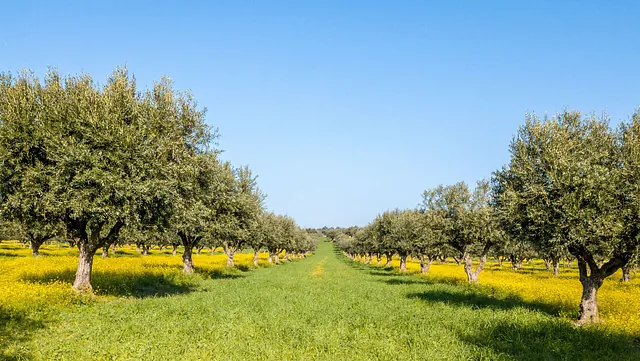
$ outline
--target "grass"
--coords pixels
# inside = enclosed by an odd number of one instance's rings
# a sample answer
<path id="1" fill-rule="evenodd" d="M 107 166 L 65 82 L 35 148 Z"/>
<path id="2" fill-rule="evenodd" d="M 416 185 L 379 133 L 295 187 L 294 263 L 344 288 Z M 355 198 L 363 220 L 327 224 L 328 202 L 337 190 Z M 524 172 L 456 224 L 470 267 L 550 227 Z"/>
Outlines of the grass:
<path id="1" fill-rule="evenodd" d="M 485 289 L 401 274 L 390 268 L 380 268 L 351 261 L 333 249 L 330 243 L 321 243 L 315 255 L 302 260 L 240 273 L 235 277 L 195 277 L 188 292 L 176 292 L 164 296 L 104 295 L 88 302 L 76 301 L 64 306 L 56 306 L 56 312 L 37 321 L 30 312 L 23 310 L 29 323 L 8 315 L 14 325 L 24 325 L 23 331 L 13 327 L 12 339 L 4 353 L 6 359 L 67 360 L 263 360 L 267 359 L 288 360 L 551 360 L 640 360 L 640 345 L 628 334 L 601 327 L 577 328 L 542 305 L 517 298 L 487 293 Z M 0 264 L 20 257 L 5 257 Z M 172 258 L 165 254 L 157 258 Z"/>
<path id="2" fill-rule="evenodd" d="M 571 267 L 562 267 L 558 277 L 547 271 L 542 261 L 534 261 L 515 273 L 507 262 L 501 267 L 495 262 L 489 262 L 480 276 L 480 288 L 482 293 L 490 295 L 500 295 L 518 302 L 525 302 L 536 305 L 553 315 L 572 320 L 577 316 L 579 309 L 579 302 L 582 290 L 576 264 Z M 640 277 L 634 277 L 627 283 L 618 282 L 623 274 L 620 271 L 606 279 L 598 294 L 598 301 L 604 326 L 615 332 L 625 333 L 640 339 L 640 307 L 637 302 L 640 298 Z M 466 285 L 467 281 L 462 267 L 450 262 L 445 264 L 433 263 L 428 275 L 419 275 L 420 270 L 418 260 L 408 261 L 407 268 L 409 273 L 417 274 L 420 279 L 431 282 Z M 399 269 L 399 260 L 392 259 L 392 268 Z M 387 261 L 383 258 L 383 265 Z M 378 261 L 374 258 L 374 265 Z"/>

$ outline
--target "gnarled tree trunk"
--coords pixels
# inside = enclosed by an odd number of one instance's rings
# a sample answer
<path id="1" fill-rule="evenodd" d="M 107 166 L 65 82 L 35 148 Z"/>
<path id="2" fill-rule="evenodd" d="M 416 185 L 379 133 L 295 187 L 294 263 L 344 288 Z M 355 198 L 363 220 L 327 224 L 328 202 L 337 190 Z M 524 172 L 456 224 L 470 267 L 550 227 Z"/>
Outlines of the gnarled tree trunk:
<path id="1" fill-rule="evenodd" d="M 392 257 L 393 255 L 390 253 L 386 253 L 386 262 L 385 267 L 391 267 Z"/>
<path id="2" fill-rule="evenodd" d="M 173 244 L 172 247 L 172 254 L 174 257 L 177 253 L 177 251 L 178 245 Z"/>
<path id="3" fill-rule="evenodd" d="M 407 255 L 400 255 L 400 270 L 401 272 L 405 272 L 407 270 L 406 265 L 407 259 Z"/>
<path id="4" fill-rule="evenodd" d="M 553 259 L 552 257 L 553 272 L 555 277 L 559 276 L 559 269 L 560 261 L 559 257 L 554 257 Z"/>
<path id="5" fill-rule="evenodd" d="M 254 253 L 253 262 L 256 267 L 260 264 L 258 264 L 259 258 L 259 249 L 255 249 L 257 250 L 254 250 Z"/>
<path id="6" fill-rule="evenodd" d="M 463 254 L 464 265 L 464 269 L 468 279 L 468 283 L 478 284 L 478 277 L 480 273 L 483 269 L 486 263 L 486 252 L 481 253 L 480 261 L 474 272 L 473 267 L 473 263 L 471 255 L 468 251 Z"/>
<path id="7" fill-rule="evenodd" d="M 623 282 L 629 282 L 631 278 L 631 266 L 627 264 L 628 265 L 623 266 L 622 269 L 622 277 L 620 281 Z"/>
<path id="8" fill-rule="evenodd" d="M 89 242 L 85 241 L 78 242 L 79 256 L 79 261 L 75 279 L 73 285 L 73 289 L 82 293 L 87 293 L 92 291 L 91 278 L 93 259 L 96 249 L 90 246 Z"/>
<path id="9" fill-rule="evenodd" d="M 426 274 L 428 273 L 431 265 L 433 261 L 433 259 L 429 257 L 427 261 L 426 257 L 424 255 L 420 255 L 419 257 L 420 263 L 421 273 Z"/>
<path id="10" fill-rule="evenodd" d="M 102 247 L 102 252 L 101 257 L 104 259 L 106 259 L 108 255 L 109 245 L 104 245 L 106 246 Z"/>
<path id="11" fill-rule="evenodd" d="M 183 260 L 183 272 L 187 274 L 192 274 L 194 271 L 194 266 L 192 258 L 192 254 L 193 248 L 192 246 L 185 246 L 185 248 L 184 252 L 182 256 Z"/>
<path id="12" fill-rule="evenodd" d="M 38 257 L 39 255 L 39 250 L 43 243 L 44 243 L 44 239 L 40 240 L 41 239 L 31 239 L 30 242 L 30 247 L 32 251 L 32 256 L 34 257 Z"/>
<path id="13" fill-rule="evenodd" d="M 233 258 L 236 251 L 236 249 L 234 247 L 230 247 L 225 241 L 224 246 L 224 251 L 227 256 L 227 261 L 226 266 L 229 267 L 233 267 L 234 265 L 234 260 Z"/>
<path id="14" fill-rule="evenodd" d="M 585 271 L 580 270 L 580 281 L 583 287 L 580 306 L 580 311 L 577 323 L 577 325 L 582 325 L 595 323 L 599 322 L 599 310 L 597 300 L 597 292 L 603 282 L 603 278 L 596 274 L 586 275 L 586 264 L 581 266 L 579 261 L 579 268 L 585 268 Z"/>
<path id="15" fill-rule="evenodd" d="M 89 293 L 92 291 L 91 280 L 92 267 L 93 263 L 93 258 L 98 249 L 115 241 L 120 231 L 124 224 L 122 221 L 117 221 L 111 228 L 108 234 L 105 238 L 101 238 L 100 233 L 104 224 L 97 223 L 92 227 L 90 237 L 86 231 L 86 222 L 83 226 L 79 227 L 83 235 L 77 239 L 77 246 L 79 250 L 79 261 L 75 279 L 73 285 L 73 289 L 82 293 Z"/>

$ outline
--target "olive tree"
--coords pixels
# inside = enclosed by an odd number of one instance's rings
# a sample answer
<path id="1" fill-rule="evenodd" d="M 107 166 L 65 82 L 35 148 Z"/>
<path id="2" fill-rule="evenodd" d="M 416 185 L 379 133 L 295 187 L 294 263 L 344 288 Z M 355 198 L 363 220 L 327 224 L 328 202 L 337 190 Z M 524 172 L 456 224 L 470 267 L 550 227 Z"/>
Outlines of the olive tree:
<path id="1" fill-rule="evenodd" d="M 227 266 L 232 267 L 234 264 L 233 258 L 236 252 L 241 249 L 249 240 L 253 235 L 253 230 L 260 214 L 263 210 L 263 206 L 264 196 L 258 188 L 256 181 L 256 177 L 252 175 L 251 171 L 245 166 L 233 170 L 234 178 L 229 189 L 228 201 L 221 205 L 217 208 L 218 218 L 217 236 L 222 240 L 224 251 L 227 256 Z"/>
<path id="2" fill-rule="evenodd" d="M 550 119 L 529 115 L 510 144 L 511 162 L 495 173 L 494 186 L 497 204 L 506 231 L 516 239 L 531 243 L 540 249 L 564 248 L 577 259 L 582 292 L 578 325 L 593 323 L 599 320 L 597 293 L 604 280 L 629 262 L 638 248 L 638 170 L 640 147 L 637 141 L 640 128 L 637 117 L 617 133 L 612 130 L 607 119 L 583 115 L 576 111 L 565 111 Z"/>
<path id="3" fill-rule="evenodd" d="M 464 262 L 464 269 L 469 283 L 477 283 L 479 274 L 484 268 L 488 254 L 492 247 L 503 239 L 492 203 L 492 196 L 489 184 L 486 180 L 480 180 L 472 193 L 463 181 L 450 186 L 438 186 L 437 188 L 425 191 L 423 195 L 423 204 L 424 208 L 436 214 L 440 219 L 438 226 L 446 244 L 461 255 Z M 474 271 L 473 262 L 474 255 L 480 259 Z"/>
<path id="4" fill-rule="evenodd" d="M 165 222 L 171 209 L 171 184 L 174 180 L 172 171 L 185 155 L 193 153 L 205 146 L 209 140 L 207 127 L 203 124 L 203 112 L 197 109 L 191 94 L 174 92 L 170 80 L 164 79 L 145 92 L 137 91 L 135 80 L 123 69 L 118 69 L 108 79 L 104 86 L 97 86 L 89 75 L 61 77 L 55 70 L 50 70 L 43 83 L 29 73 L 23 73 L 15 77 L 5 73 L 0 76 L 0 137 L 4 145 L 17 143 L 16 148 L 1 152 L 3 186 L 0 198 L 3 204 L 18 196 L 34 182 L 41 190 L 41 200 L 35 203 L 50 224 L 64 222 L 66 236 L 72 239 L 80 251 L 78 268 L 73 288 L 80 292 L 91 291 L 91 277 L 93 257 L 98 249 L 114 242 L 123 227 L 128 223 L 155 224 Z M 25 150 L 26 146 L 37 161 L 20 159 L 16 152 Z M 29 219 L 29 212 L 24 208 L 11 216 L 15 219 L 24 221 Z M 32 140 L 24 141 L 25 132 L 15 131 L 22 127 L 31 127 Z M 32 166 L 24 167 L 25 162 L 31 162 Z M 18 97 L 21 92 L 29 96 Z"/>

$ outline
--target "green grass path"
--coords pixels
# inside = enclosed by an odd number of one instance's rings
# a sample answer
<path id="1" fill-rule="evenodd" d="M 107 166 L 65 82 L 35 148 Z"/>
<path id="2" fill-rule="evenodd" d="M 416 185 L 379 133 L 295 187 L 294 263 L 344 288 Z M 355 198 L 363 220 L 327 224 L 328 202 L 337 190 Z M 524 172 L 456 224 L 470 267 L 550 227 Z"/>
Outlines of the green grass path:
<path id="1" fill-rule="evenodd" d="M 640 360 L 639 349 L 621 335 L 605 334 L 597 329 L 577 329 L 531 305 L 518 305 L 477 293 L 472 288 L 443 284 L 434 284 L 415 276 L 400 275 L 393 271 L 355 263 L 335 252 L 330 243 L 321 242 L 315 255 L 303 260 L 243 273 L 242 277 L 205 280 L 203 290 L 167 297 L 116 300 L 76 307 L 34 334 L 23 345 L 33 359 L 80 360 L 264 360 L 472 360 L 617 359 Z"/>

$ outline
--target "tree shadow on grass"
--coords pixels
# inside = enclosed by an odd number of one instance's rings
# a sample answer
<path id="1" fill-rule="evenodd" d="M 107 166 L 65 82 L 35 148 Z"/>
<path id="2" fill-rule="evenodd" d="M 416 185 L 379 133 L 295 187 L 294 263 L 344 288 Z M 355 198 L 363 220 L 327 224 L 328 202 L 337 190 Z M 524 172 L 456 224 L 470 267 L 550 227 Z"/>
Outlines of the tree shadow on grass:
<path id="1" fill-rule="evenodd" d="M 509 310 L 517 308 L 524 308 L 545 313 L 549 315 L 557 316 L 561 314 L 562 308 L 550 304 L 526 301 L 519 297 L 512 295 L 505 296 L 499 295 L 493 295 L 478 291 L 471 288 L 452 287 L 449 289 L 443 289 L 431 290 L 420 292 L 416 292 L 407 294 L 407 298 L 418 299 L 428 302 L 437 302 L 462 306 L 474 309 Z"/>
<path id="2" fill-rule="evenodd" d="M 10 346 L 28 342 L 31 338 L 33 333 L 39 329 L 44 328 L 44 322 L 32 319 L 21 313 L 7 311 L 0 306 L 0 360 L 25 360 L 32 359 L 32 356 L 22 349 L 18 347 L 14 348 Z"/>
<path id="3" fill-rule="evenodd" d="M 501 359 L 531 360 L 640 360 L 640 341 L 624 334 L 610 332 L 598 326 L 577 328 L 568 323 L 557 320 L 552 320 L 540 322 L 527 322 L 506 320 L 486 325 L 473 330 L 461 330 L 458 336 L 464 342 L 497 355 L 505 355 Z"/>

